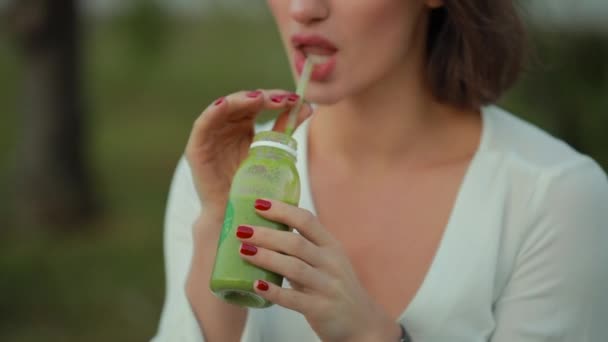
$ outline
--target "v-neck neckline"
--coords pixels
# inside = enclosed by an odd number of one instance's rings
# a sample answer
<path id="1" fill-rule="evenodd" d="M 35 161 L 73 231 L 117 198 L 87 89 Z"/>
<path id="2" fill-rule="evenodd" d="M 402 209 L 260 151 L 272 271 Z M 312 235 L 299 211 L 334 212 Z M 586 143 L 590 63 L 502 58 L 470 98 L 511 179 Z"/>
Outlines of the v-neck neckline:
<path id="1" fill-rule="evenodd" d="M 441 268 L 451 256 L 448 252 L 449 246 L 454 245 L 460 237 L 455 230 L 462 204 L 469 188 L 476 177 L 475 174 L 479 171 L 480 161 L 487 146 L 491 128 L 489 116 L 492 106 L 481 108 L 481 133 L 477 148 L 467 168 L 463 177 L 437 249 L 422 281 L 409 303 L 404 304 L 404 308 L 396 321 L 406 321 L 424 311 L 425 303 L 429 302 L 437 289 L 445 285 L 441 278 L 441 274 L 447 274 Z M 313 214 L 317 214 L 313 199 L 308 166 L 308 141 L 311 118 L 308 118 L 294 133 L 294 137 L 298 143 L 298 149 L 296 166 L 300 175 L 301 185 L 300 207 L 310 210 Z"/>

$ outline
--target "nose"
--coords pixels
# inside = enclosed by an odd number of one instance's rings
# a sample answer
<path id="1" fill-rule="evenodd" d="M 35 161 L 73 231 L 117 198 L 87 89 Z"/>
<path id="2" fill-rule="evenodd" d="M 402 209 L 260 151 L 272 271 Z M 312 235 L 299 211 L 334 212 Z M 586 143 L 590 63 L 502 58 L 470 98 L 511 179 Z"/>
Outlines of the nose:
<path id="1" fill-rule="evenodd" d="M 310 25 L 324 20 L 328 17 L 329 13 L 329 8 L 327 0 L 292 0 L 290 6 L 290 14 L 292 18 L 299 23 L 306 25 Z"/>

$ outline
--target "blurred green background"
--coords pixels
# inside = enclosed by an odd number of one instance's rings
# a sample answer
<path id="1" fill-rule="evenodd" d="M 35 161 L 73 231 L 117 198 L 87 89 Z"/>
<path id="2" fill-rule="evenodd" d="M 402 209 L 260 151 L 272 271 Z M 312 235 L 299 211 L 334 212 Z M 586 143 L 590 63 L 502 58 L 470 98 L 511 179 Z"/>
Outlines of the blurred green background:
<path id="1" fill-rule="evenodd" d="M 24 220 L 16 216 L 16 185 L 24 175 L 18 171 L 18 151 L 32 122 L 24 119 L 22 108 L 30 99 L 23 95 L 23 80 L 28 63 L 20 49 L 19 35 L 15 34 L 13 12 L 0 6 L 0 198 L 0 341 L 142 341 L 154 335 L 164 296 L 162 241 L 163 211 L 173 169 L 184 148 L 191 124 L 203 108 L 215 98 L 240 89 L 293 87 L 288 65 L 271 18 L 259 1 L 247 11 L 228 6 L 206 6 L 195 11 L 172 11 L 152 1 L 140 1 L 116 11 L 108 10 L 102 15 L 90 9 L 80 17 L 81 27 L 85 127 L 84 152 L 90 170 L 97 211 L 86 217 L 64 223 Z M 608 167 L 608 36 L 605 29 L 540 25 L 531 22 L 533 59 L 520 83 L 501 101 L 503 106 L 563 138 Z"/>

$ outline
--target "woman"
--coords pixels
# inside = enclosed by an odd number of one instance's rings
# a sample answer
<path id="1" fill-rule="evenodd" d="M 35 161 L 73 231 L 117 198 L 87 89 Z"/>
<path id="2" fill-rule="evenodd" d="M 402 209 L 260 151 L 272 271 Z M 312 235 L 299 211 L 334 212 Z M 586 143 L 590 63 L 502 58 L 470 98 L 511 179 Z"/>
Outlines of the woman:
<path id="1" fill-rule="evenodd" d="M 522 59 L 522 29 L 511 1 L 375 0 L 268 0 L 297 80 L 305 55 L 323 56 L 324 62 L 316 67 L 306 97 L 317 106 L 301 112 L 295 136 L 299 143 L 298 167 L 303 184 L 300 208 L 262 198 L 255 203 L 258 214 L 296 228 L 300 234 L 284 233 L 257 227 L 239 227 L 237 234 L 242 241 L 242 257 L 251 263 L 284 275 L 288 280 L 283 288 L 257 281 L 254 291 L 278 305 L 262 310 L 248 310 L 224 303 L 210 294 L 208 283 L 232 175 L 249 148 L 256 114 L 263 109 L 290 109 L 298 96 L 283 90 L 242 91 L 221 98 L 206 108 L 193 126 L 185 157 L 176 172 L 167 209 L 166 236 L 167 296 L 157 341 L 399 341 L 561 341 L 608 341 L 608 325 L 602 323 L 608 300 L 601 290 L 608 287 L 607 256 L 602 246 L 607 242 L 608 184 L 605 175 L 595 162 L 534 127 L 491 105 L 515 81 Z M 282 114 L 273 126 L 279 131 L 286 123 Z"/>

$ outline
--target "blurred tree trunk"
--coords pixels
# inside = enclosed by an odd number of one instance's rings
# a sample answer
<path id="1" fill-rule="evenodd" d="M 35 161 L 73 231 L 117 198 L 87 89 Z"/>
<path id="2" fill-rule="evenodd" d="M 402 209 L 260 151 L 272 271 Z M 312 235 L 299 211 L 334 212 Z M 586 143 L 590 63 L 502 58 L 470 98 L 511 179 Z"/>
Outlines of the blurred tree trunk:
<path id="1" fill-rule="evenodd" d="M 69 229 L 95 216 L 98 207 L 93 191 L 86 158 L 87 147 L 84 129 L 84 113 L 81 72 L 80 30 L 76 0 L 15 0 L 13 7 L 11 25 L 20 49 L 23 69 L 22 110 L 22 130 L 20 137 L 16 182 L 16 214 L 20 224 Z"/>

